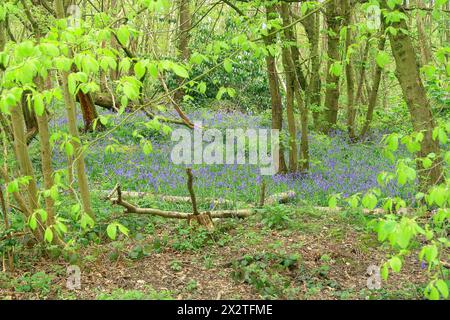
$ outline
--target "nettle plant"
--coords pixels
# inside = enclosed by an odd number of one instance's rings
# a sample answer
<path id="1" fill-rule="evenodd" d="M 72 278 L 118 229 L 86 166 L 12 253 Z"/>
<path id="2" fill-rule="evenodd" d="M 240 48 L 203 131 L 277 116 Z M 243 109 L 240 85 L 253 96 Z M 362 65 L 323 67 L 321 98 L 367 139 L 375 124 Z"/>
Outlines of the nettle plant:
<path id="1" fill-rule="evenodd" d="M 449 290 L 450 286 L 448 264 L 444 261 L 449 259 L 448 251 L 450 244 L 448 234 L 450 222 L 450 203 L 449 180 L 447 175 L 450 162 L 450 151 L 446 151 L 441 155 L 429 154 L 425 157 L 407 158 L 397 159 L 394 172 L 381 172 L 378 177 L 379 188 L 369 190 L 363 194 L 359 193 L 343 198 L 339 195 L 333 195 L 329 200 L 329 207 L 335 207 L 340 202 L 345 203 L 352 208 L 361 208 L 374 213 L 383 213 L 380 217 L 369 222 L 368 227 L 377 233 L 379 241 L 391 248 L 391 254 L 382 265 L 380 272 L 383 279 L 387 281 L 390 271 L 397 273 L 401 271 L 405 258 L 414 252 L 418 252 L 418 261 L 422 269 L 426 269 L 429 281 L 424 291 L 425 297 L 432 300 L 449 297 Z M 431 187 L 426 191 L 419 191 L 415 194 L 413 199 L 403 199 L 399 197 L 383 197 L 381 189 L 392 181 L 402 185 L 408 183 L 417 184 L 418 168 L 428 169 L 435 165 L 441 165 L 445 168 L 442 182 Z M 395 162 L 394 152 L 403 144 L 411 154 L 420 151 L 423 133 L 415 133 L 402 135 L 395 133 L 383 137 L 384 146 L 383 155 Z M 450 131 L 450 122 L 434 128 L 433 139 L 438 140 L 444 151 L 448 145 L 448 135 Z"/>

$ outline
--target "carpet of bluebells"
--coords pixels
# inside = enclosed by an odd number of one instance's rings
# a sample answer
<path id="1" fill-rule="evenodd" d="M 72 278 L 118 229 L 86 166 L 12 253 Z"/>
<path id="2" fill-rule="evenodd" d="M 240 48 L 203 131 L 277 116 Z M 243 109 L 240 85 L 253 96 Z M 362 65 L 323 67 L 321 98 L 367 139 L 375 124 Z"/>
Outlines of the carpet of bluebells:
<path id="1" fill-rule="evenodd" d="M 371 143 L 350 143 L 345 132 L 336 132 L 331 138 L 320 134 L 312 134 L 309 138 L 311 161 L 310 173 L 304 174 L 292 174 L 269 176 L 261 176 L 259 168 L 255 165 L 194 165 L 195 186 L 198 197 L 213 197 L 244 201 L 255 201 L 258 197 L 260 183 L 262 178 L 266 180 L 267 192 L 271 194 L 291 190 L 295 191 L 299 200 L 314 205 L 326 205 L 331 194 L 341 193 L 343 197 L 377 187 L 377 175 L 382 171 L 392 171 L 395 165 L 382 156 L 380 145 L 382 134 L 374 134 L 371 138 Z M 114 131 L 88 148 L 86 158 L 87 167 L 91 189 L 109 189 L 119 182 L 124 190 L 145 191 L 169 195 L 187 195 L 185 165 L 174 165 L 170 158 L 170 152 L 175 143 L 170 140 L 170 134 L 166 135 L 146 129 L 144 122 L 150 121 L 145 115 L 138 113 L 131 115 L 125 114 L 119 117 L 108 113 L 102 113 L 110 118 L 109 129 L 120 122 L 126 115 L 131 117 Z M 189 113 L 189 118 L 194 121 L 201 121 L 205 127 L 222 129 L 231 128 L 270 128 L 270 117 L 260 114 L 246 114 L 234 111 L 230 112 L 199 110 Z M 414 193 L 413 186 L 398 186 L 395 181 L 380 189 L 384 196 L 399 196 L 409 200 Z M 152 142 L 152 152 L 146 156 L 139 144 L 139 140 L 131 134 L 136 130 Z M 66 157 L 63 151 L 55 147 L 54 159 L 56 168 L 66 168 Z M 67 122 L 64 116 L 52 121 L 52 130 L 65 130 Z M 116 152 L 106 152 L 107 146 L 113 144 L 122 146 Z M 85 140 L 94 139 L 95 134 L 85 134 Z M 80 127 L 83 120 L 79 119 Z"/>

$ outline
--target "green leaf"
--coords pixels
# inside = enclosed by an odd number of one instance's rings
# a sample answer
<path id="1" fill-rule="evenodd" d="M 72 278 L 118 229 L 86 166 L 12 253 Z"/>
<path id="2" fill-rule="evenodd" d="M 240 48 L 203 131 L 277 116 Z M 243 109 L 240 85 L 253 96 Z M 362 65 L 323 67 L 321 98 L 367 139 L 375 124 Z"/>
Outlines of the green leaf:
<path id="1" fill-rule="evenodd" d="M 113 223 L 108 225 L 106 230 L 107 232 L 108 237 L 113 240 L 115 240 L 117 235 L 117 227 L 116 223 Z"/>
<path id="2" fill-rule="evenodd" d="M 405 249 L 408 247 L 412 234 L 410 230 L 405 226 L 402 226 L 399 231 L 396 239 L 397 243 L 401 248 Z"/>
<path id="3" fill-rule="evenodd" d="M 66 153 L 69 157 L 73 155 L 74 151 L 74 148 L 72 144 L 70 143 L 72 142 L 66 142 L 65 145 L 65 149 Z"/>
<path id="4" fill-rule="evenodd" d="M 20 191 L 19 190 L 19 184 L 17 180 L 13 180 L 15 181 L 10 182 L 8 185 L 7 189 L 8 193 L 12 193 Z"/>
<path id="5" fill-rule="evenodd" d="M 130 32 L 126 26 L 122 25 L 116 32 L 116 35 L 119 41 L 122 45 L 127 46 L 130 36 Z"/>
<path id="6" fill-rule="evenodd" d="M 50 227 L 47 227 L 44 234 L 44 239 L 49 243 L 51 243 L 53 240 L 53 232 Z"/>
<path id="7" fill-rule="evenodd" d="M 376 60 L 377 64 L 380 68 L 384 68 L 390 61 L 390 58 L 388 54 L 384 51 L 381 51 L 377 53 Z"/>
<path id="8" fill-rule="evenodd" d="M 129 229 L 122 225 L 123 224 L 117 223 L 117 226 L 120 232 L 125 235 L 128 236 L 129 232 Z"/>
<path id="9" fill-rule="evenodd" d="M 202 81 L 203 82 L 200 82 L 197 86 L 198 90 L 201 94 L 205 94 L 207 87 L 206 83 Z"/>
<path id="10" fill-rule="evenodd" d="M 428 292 L 427 298 L 430 300 L 439 300 L 439 293 L 435 286 L 431 285 L 427 286 Z"/>
<path id="11" fill-rule="evenodd" d="M 378 201 L 376 196 L 371 192 L 368 192 L 362 199 L 362 205 L 366 208 L 370 210 L 373 210 L 376 206 Z"/>
<path id="12" fill-rule="evenodd" d="M 53 60 L 57 69 L 62 71 L 69 72 L 71 69 L 72 63 L 72 59 L 71 59 L 64 57 L 59 57 Z"/>
<path id="13" fill-rule="evenodd" d="M 381 275 L 382 279 L 386 281 L 388 278 L 389 273 L 389 269 L 387 263 L 384 263 L 381 269 Z"/>
<path id="14" fill-rule="evenodd" d="M 42 116 L 44 112 L 45 109 L 43 99 L 41 94 L 36 94 L 33 96 L 34 104 L 34 108 L 37 115 L 38 116 Z"/>
<path id="15" fill-rule="evenodd" d="M 401 262 L 400 258 L 396 257 L 394 257 L 389 260 L 389 264 L 392 270 L 397 273 L 400 272 L 402 266 L 402 262 Z"/>
<path id="16" fill-rule="evenodd" d="M 343 68 L 342 63 L 340 61 L 336 61 L 331 65 L 330 70 L 329 72 L 336 77 L 338 77 L 342 74 Z"/>
<path id="17" fill-rule="evenodd" d="M 435 283 L 435 285 L 440 292 L 442 296 L 446 299 L 449 297 L 449 290 L 447 284 L 444 280 L 440 279 L 438 279 Z"/>
<path id="18" fill-rule="evenodd" d="M 142 149 L 143 147 L 144 154 L 147 155 L 151 153 L 153 151 L 151 142 L 147 140 L 143 143 Z"/>
<path id="19" fill-rule="evenodd" d="M 231 73 L 233 68 L 232 61 L 228 58 L 224 60 L 224 68 L 226 72 Z"/>
<path id="20" fill-rule="evenodd" d="M 145 75 L 146 71 L 146 63 L 142 61 L 138 61 L 134 66 L 134 70 L 137 78 L 140 79 Z"/>
<path id="21" fill-rule="evenodd" d="M 48 43 L 44 43 L 40 45 L 41 52 L 42 52 L 47 55 L 52 57 L 56 57 L 60 55 L 60 53 L 58 48 L 56 45 Z"/>
<path id="22" fill-rule="evenodd" d="M 154 63 L 150 63 L 147 67 L 150 74 L 154 79 L 157 79 L 158 77 L 158 68 L 156 64 Z"/>
<path id="23" fill-rule="evenodd" d="M 71 95 L 75 95 L 77 90 L 77 87 L 76 74 L 72 74 L 74 73 L 70 74 L 69 73 L 68 80 L 68 88 Z"/>
<path id="24" fill-rule="evenodd" d="M 180 77 L 184 78 L 188 78 L 189 76 L 188 72 L 187 71 L 184 67 L 178 64 L 174 63 L 172 66 L 172 69 L 175 73 L 177 75 Z"/>
<path id="25" fill-rule="evenodd" d="M 35 230 L 37 226 L 37 220 L 35 214 L 34 214 L 30 216 L 29 223 L 28 223 L 30 228 L 33 230 Z"/>
<path id="26" fill-rule="evenodd" d="M 337 200 L 336 196 L 333 196 L 329 199 L 328 206 L 333 209 L 334 208 L 336 208 L 337 204 Z"/>

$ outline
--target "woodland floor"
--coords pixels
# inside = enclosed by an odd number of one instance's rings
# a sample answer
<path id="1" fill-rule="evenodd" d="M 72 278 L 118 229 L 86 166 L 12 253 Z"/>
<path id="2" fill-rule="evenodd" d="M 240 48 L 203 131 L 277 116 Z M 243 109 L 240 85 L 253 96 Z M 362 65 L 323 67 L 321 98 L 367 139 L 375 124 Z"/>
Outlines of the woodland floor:
<path id="1" fill-rule="evenodd" d="M 367 269 L 369 265 L 380 265 L 387 253 L 380 245 L 375 234 L 366 229 L 366 218 L 359 213 L 326 213 L 289 206 L 289 220 L 283 228 L 274 230 L 267 227 L 261 213 L 244 220 L 221 220 L 216 223 L 217 231 L 212 234 L 187 228 L 186 222 L 170 221 L 151 217 L 133 216 L 143 221 L 142 229 L 146 233 L 99 245 L 89 245 L 79 251 L 81 273 L 81 290 L 73 291 L 66 289 L 66 269 L 69 263 L 61 257 L 53 260 L 31 251 L 18 255 L 16 270 L 13 274 L 0 273 L 0 297 L 4 299 L 326 299 L 420 299 L 426 278 L 426 272 L 417 260 L 417 254 L 412 254 L 404 263 L 404 268 L 400 274 L 391 274 L 380 290 L 369 290 L 366 283 L 368 278 Z"/>

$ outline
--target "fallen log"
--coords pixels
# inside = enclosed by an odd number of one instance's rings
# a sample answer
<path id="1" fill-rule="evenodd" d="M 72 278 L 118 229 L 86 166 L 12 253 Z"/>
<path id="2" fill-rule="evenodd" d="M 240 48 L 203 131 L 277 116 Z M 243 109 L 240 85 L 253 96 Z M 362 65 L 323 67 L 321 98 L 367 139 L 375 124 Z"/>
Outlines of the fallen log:
<path id="1" fill-rule="evenodd" d="M 122 197 L 128 199 L 153 198 L 157 198 L 165 202 L 176 203 L 191 203 L 191 198 L 187 196 L 176 196 L 156 194 L 150 192 L 128 191 L 122 191 Z M 226 205 L 235 205 L 236 203 L 230 200 L 221 198 L 212 198 L 209 197 L 205 198 L 199 198 L 200 202 L 205 202 L 209 203 L 213 206 Z M 110 199 L 108 195 L 115 189 L 111 190 L 102 190 L 96 191 L 103 195 L 104 195 L 106 199 Z"/>
<path id="2" fill-rule="evenodd" d="M 153 208 L 144 208 L 138 207 L 122 199 L 116 198 L 110 198 L 111 202 L 115 205 L 119 205 L 125 208 L 127 213 L 145 214 L 159 216 L 166 218 L 179 219 L 192 219 L 194 215 L 193 213 L 187 213 L 183 212 L 162 210 Z M 252 208 L 248 209 L 227 210 L 207 211 L 199 211 L 198 215 L 206 214 L 211 216 L 211 218 L 244 218 L 249 216 L 256 212 L 256 208 Z"/>

